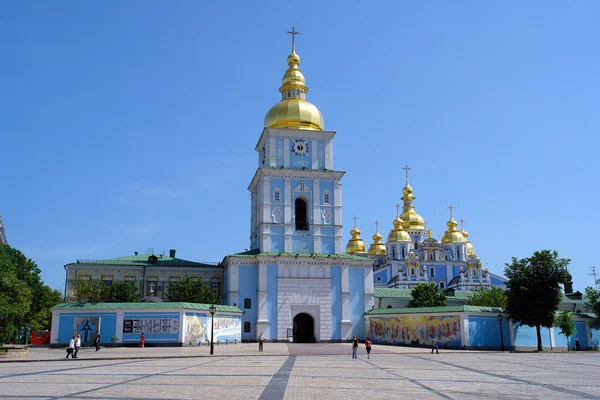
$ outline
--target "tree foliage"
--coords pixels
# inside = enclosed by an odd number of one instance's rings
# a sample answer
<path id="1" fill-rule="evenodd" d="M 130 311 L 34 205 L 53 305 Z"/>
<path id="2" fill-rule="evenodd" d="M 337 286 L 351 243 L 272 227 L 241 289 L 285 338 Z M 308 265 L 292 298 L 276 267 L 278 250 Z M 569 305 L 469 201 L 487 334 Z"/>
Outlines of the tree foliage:
<path id="1" fill-rule="evenodd" d="M 107 295 L 104 301 L 109 302 L 138 302 L 140 299 L 140 291 L 138 286 L 134 282 L 128 281 L 121 280 L 117 281 L 113 281 L 109 287 Z"/>
<path id="2" fill-rule="evenodd" d="M 573 320 L 574 314 L 566 310 L 557 314 L 554 322 L 554 326 L 559 328 L 562 334 L 566 336 L 567 340 L 567 348 L 568 350 L 569 337 L 572 337 L 577 331 Z"/>
<path id="3" fill-rule="evenodd" d="M 207 286 L 202 279 L 193 280 L 186 276 L 184 279 L 171 285 L 168 294 L 169 301 L 176 302 L 188 302 L 208 304 L 217 304 L 219 302 L 213 289 Z"/>
<path id="4" fill-rule="evenodd" d="M 547 250 L 535 251 L 531 257 L 520 259 L 513 257 L 510 264 L 506 263 L 505 274 L 508 278 L 507 287 L 507 309 L 512 319 L 521 324 L 536 327 L 538 342 L 538 351 L 542 351 L 541 332 L 541 327 L 552 327 L 554 323 L 554 317 L 562 297 L 560 285 L 567 280 L 567 272 L 566 268 L 571 260 L 558 257 L 558 252 Z"/>
<path id="5" fill-rule="evenodd" d="M 14 332 L 23 328 L 29 328 L 33 330 L 44 329 L 49 329 L 51 322 L 51 313 L 50 308 L 62 301 L 62 296 L 59 291 L 52 289 L 43 283 L 40 276 L 41 271 L 35 263 L 21 252 L 8 245 L 0 245 L 0 341 L 6 341 L 14 338 Z"/>
<path id="6" fill-rule="evenodd" d="M 72 280 L 74 296 L 75 300 L 80 303 L 96 303 L 105 301 L 109 294 L 109 289 L 101 280 L 97 279 L 84 280 L 78 279 Z"/>
<path id="7" fill-rule="evenodd" d="M 489 288 L 480 288 L 474 291 L 473 295 L 469 299 L 467 303 L 469 305 L 478 306 L 497 307 L 505 309 L 507 306 L 507 296 L 505 290 L 497 287 L 493 287 Z"/>
<path id="8" fill-rule="evenodd" d="M 593 321 L 593 325 L 596 329 L 600 328 L 600 291 L 592 287 L 587 287 L 585 290 L 586 308 L 592 312 L 595 313 L 595 317 Z"/>
<path id="9" fill-rule="evenodd" d="M 411 293 L 412 297 L 407 306 L 411 308 L 418 307 L 434 307 L 445 306 L 447 305 L 447 301 L 445 293 L 440 290 L 436 285 L 428 284 L 417 284 L 413 289 Z"/>

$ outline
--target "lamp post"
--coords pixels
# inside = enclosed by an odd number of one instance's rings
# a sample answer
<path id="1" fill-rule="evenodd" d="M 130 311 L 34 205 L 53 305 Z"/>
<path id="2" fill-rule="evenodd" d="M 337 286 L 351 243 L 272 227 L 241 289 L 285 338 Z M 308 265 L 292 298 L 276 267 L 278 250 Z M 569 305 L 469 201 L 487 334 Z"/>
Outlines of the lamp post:
<path id="1" fill-rule="evenodd" d="M 214 315 L 216 311 L 216 307 L 213 305 L 212 304 L 209 308 L 209 311 L 211 315 L 211 330 L 210 349 L 210 355 L 213 355 L 214 351 L 213 335 L 214 333 Z"/>
<path id="2" fill-rule="evenodd" d="M 503 331 L 502 326 L 503 316 L 502 314 L 498 314 L 497 318 L 499 322 L 500 328 L 501 349 L 501 351 L 504 351 Z"/>

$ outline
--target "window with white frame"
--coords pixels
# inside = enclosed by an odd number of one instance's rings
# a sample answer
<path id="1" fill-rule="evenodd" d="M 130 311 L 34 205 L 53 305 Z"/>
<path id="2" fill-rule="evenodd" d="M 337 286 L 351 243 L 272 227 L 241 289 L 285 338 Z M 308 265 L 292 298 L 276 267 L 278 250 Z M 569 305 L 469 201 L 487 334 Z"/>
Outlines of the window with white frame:
<path id="1" fill-rule="evenodd" d="M 325 191 L 323 195 L 323 203 L 326 204 L 330 204 L 330 193 L 327 191 Z"/>
<path id="2" fill-rule="evenodd" d="M 275 189 L 274 192 L 274 202 L 279 203 L 281 201 L 280 198 L 280 191 L 279 189 Z"/>

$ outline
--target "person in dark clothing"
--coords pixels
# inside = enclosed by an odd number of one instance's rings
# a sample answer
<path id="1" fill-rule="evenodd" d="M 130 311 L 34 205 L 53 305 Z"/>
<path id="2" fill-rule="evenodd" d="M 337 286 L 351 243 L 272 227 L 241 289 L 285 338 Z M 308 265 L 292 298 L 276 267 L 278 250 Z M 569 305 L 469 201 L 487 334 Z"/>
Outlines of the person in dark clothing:
<path id="1" fill-rule="evenodd" d="M 100 344 L 100 335 L 98 334 L 95 339 L 93 343 L 94 347 L 95 345 L 96 351 L 98 351 L 100 350 L 99 342 Z"/>
<path id="2" fill-rule="evenodd" d="M 372 347 L 372 343 L 369 337 L 368 336 L 365 342 L 366 349 L 368 357 L 369 360 L 370 358 L 370 354 Z"/>
<path id="3" fill-rule="evenodd" d="M 580 342 L 578 338 L 576 338 L 575 350 L 577 351 L 581 350 Z"/>
<path id="4" fill-rule="evenodd" d="M 433 342 L 431 354 L 433 354 L 434 350 L 436 351 L 436 354 L 439 354 L 438 346 L 438 342 L 436 337 L 434 337 L 433 340 Z"/>
<path id="5" fill-rule="evenodd" d="M 357 359 L 358 357 L 358 340 L 356 336 L 354 336 L 352 343 L 352 357 L 353 359 Z"/>

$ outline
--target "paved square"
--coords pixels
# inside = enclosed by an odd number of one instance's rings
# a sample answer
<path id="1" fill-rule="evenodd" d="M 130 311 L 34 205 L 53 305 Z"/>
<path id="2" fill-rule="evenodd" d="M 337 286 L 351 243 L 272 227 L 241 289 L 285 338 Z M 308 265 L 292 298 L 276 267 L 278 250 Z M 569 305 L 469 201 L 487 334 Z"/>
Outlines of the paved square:
<path id="1" fill-rule="evenodd" d="M 80 360 L 65 360 L 62 351 L 45 349 L 32 350 L 28 362 L 0 362 L 0 399 L 75 399 L 129 400 L 134 399 L 158 400 L 171 399 L 439 399 L 533 399 L 555 399 L 600 398 L 600 354 L 591 352 L 565 353 L 512 353 L 453 351 L 442 351 L 438 356 L 425 349 L 375 346 L 371 360 L 367 359 L 363 348 L 358 360 L 351 360 L 349 345 L 339 344 L 297 345 L 265 344 L 265 354 L 258 354 L 254 345 L 240 345 L 217 349 L 222 355 L 210 357 L 203 348 L 107 349 L 97 353 L 90 350 L 82 351 Z"/>

